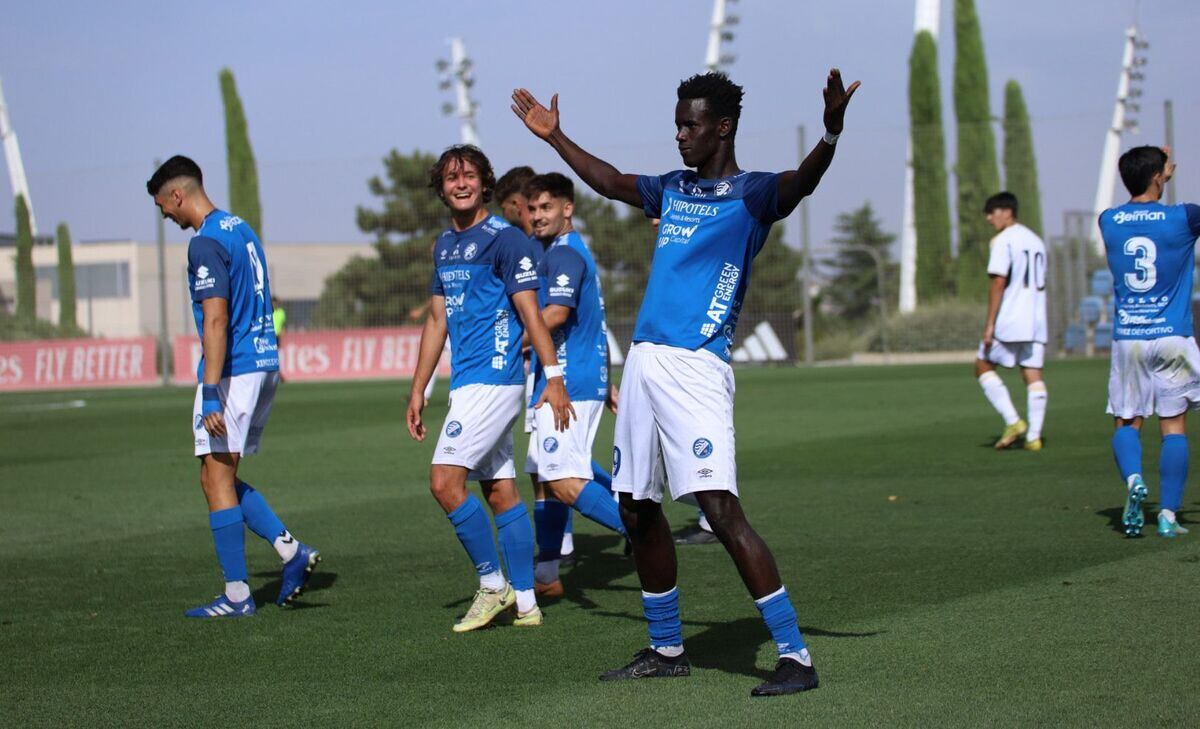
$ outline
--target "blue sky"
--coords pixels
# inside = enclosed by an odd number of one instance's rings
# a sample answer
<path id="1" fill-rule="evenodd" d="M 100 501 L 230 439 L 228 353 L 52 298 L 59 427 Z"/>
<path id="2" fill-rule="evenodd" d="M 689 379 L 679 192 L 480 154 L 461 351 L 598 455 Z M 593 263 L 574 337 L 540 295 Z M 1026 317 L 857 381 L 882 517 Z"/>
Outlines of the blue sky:
<path id="1" fill-rule="evenodd" d="M 0 76 L 21 143 L 39 225 L 45 233 L 67 220 L 77 239 L 154 238 L 154 209 L 142 186 L 156 158 L 186 152 L 202 165 L 215 201 L 225 202 L 223 117 L 216 74 L 231 66 L 238 80 L 260 169 L 266 240 L 357 242 L 368 238 L 355 227 L 355 205 L 374 205 L 365 184 L 389 149 L 437 151 L 458 140 L 457 122 L 442 115 L 434 60 L 449 53 L 444 38 L 461 35 L 475 64 L 482 144 L 499 170 L 526 162 L 539 170 L 566 169 L 550 149 L 527 132 L 507 107 L 510 89 L 521 84 L 546 100 L 558 90 L 563 128 L 583 146 L 629 172 L 660 173 L 680 166 L 672 139 L 674 86 L 703 65 L 710 0 L 503 3 L 462 0 L 456 4 L 393 2 L 301 3 L 75 3 L 50 1 L 9 4 L 0 27 Z M 900 229 L 907 129 L 907 62 L 912 36 L 912 4 L 904 0 L 843 0 L 837 3 L 741 0 L 730 73 L 747 91 L 738 138 L 738 161 L 747 169 L 782 169 L 797 163 L 796 126 L 806 124 L 811 142 L 821 133 L 821 85 L 830 65 L 864 84 L 850 110 L 836 161 L 812 201 L 812 240 L 821 246 L 831 237 L 834 216 L 870 200 L 892 233 Z M 1111 115 L 1125 27 L 1134 19 L 1135 0 L 979 0 L 994 115 L 1001 115 L 1003 83 L 1013 77 L 1022 84 L 1033 119 L 1047 233 L 1059 232 L 1062 210 L 1091 207 L 1105 129 Z M 1175 104 L 1179 199 L 1200 200 L 1200 87 L 1194 79 L 1195 38 L 1200 37 L 1200 4 L 1192 0 L 1145 0 L 1140 7 L 1140 24 L 1151 45 L 1139 135 L 1126 137 L 1125 144 L 1161 142 L 1163 99 Z M 952 133 L 952 0 L 944 0 L 940 53 L 946 128 Z M 0 231 L 13 229 L 11 203 L 0 204 Z M 0 197 L 11 200 L 7 175 L 0 175 Z M 168 240 L 184 241 L 186 233 L 168 229 Z M 796 226 L 788 221 L 787 240 L 796 241 Z"/>

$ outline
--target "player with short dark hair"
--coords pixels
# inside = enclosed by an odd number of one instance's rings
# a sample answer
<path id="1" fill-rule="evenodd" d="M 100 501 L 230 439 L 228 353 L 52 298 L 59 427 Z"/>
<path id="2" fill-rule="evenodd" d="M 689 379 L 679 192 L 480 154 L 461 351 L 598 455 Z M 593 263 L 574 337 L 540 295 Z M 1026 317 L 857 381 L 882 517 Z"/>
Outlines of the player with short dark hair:
<path id="1" fill-rule="evenodd" d="M 527 202 L 523 190 L 526 183 L 535 176 L 534 170 L 528 166 L 517 166 L 507 171 L 496 183 L 495 197 L 499 204 L 501 214 L 510 224 L 520 227 L 526 235 L 531 235 L 531 228 L 528 216 Z"/>
<path id="2" fill-rule="evenodd" d="M 534 236 L 545 250 L 537 268 L 541 285 L 538 298 L 543 318 L 554 339 L 559 361 L 565 368 L 565 383 L 579 419 L 566 434 L 555 434 L 547 408 L 535 409 L 525 469 L 532 477 L 535 493 L 535 526 L 539 550 L 535 573 L 535 590 L 551 598 L 564 594 L 559 575 L 562 543 L 571 507 L 598 523 L 623 535 L 625 531 L 613 494 L 593 479 L 592 447 L 605 404 L 616 410 L 616 389 L 610 385 L 606 321 L 598 268 L 588 247 L 573 226 L 574 184 L 561 173 L 549 173 L 532 177 L 523 188 Z M 533 407 L 546 383 L 545 371 L 535 356 L 531 364 L 535 383 L 528 403 Z"/>
<path id="3" fill-rule="evenodd" d="M 1005 449 L 1023 437 L 1025 450 L 1038 451 L 1042 450 L 1042 432 L 1048 401 L 1048 393 L 1043 374 L 1047 334 L 1046 293 L 1047 256 L 1044 243 L 1038 235 L 1020 223 L 1017 217 L 1018 203 L 1016 196 L 1009 192 L 1000 192 L 988 198 L 982 210 L 997 234 L 991 241 L 987 272 L 990 278 L 988 304 L 985 326 L 976 358 L 974 373 L 987 399 L 1004 420 L 1005 429 L 994 445 L 996 449 Z M 1028 421 L 1021 419 L 1002 380 L 996 372 L 997 365 L 1008 368 L 1019 366 L 1027 389 Z"/>
<path id="4" fill-rule="evenodd" d="M 188 280 L 194 317 L 203 348 L 193 412 L 194 453 L 201 461 L 200 480 L 209 508 L 209 519 L 219 562 L 225 577 L 225 591 L 213 601 L 186 612 L 187 617 L 204 618 L 252 616 L 257 609 L 247 582 L 243 524 L 273 545 L 284 564 L 278 605 L 289 603 L 300 594 L 320 558 L 318 551 L 294 539 L 258 491 L 237 477 L 241 458 L 257 452 L 279 380 L 278 346 L 273 321 L 270 286 L 265 253 L 256 233 L 242 219 L 216 208 L 205 193 L 200 167 L 188 157 L 174 156 L 161 165 L 146 185 L 163 217 L 197 233 L 188 244 Z"/>
<path id="5" fill-rule="evenodd" d="M 1200 407 L 1200 354 L 1194 336 L 1192 307 L 1196 240 L 1200 232 L 1200 206 L 1188 203 L 1166 207 L 1160 202 L 1165 186 L 1176 170 L 1167 147 L 1140 146 L 1125 152 L 1119 160 L 1119 172 L 1131 197 L 1130 202 L 1102 212 L 1099 223 L 1114 284 L 1114 324 L 1107 412 L 1114 417 L 1115 431 L 1111 442 L 1119 472 L 1127 489 L 1122 521 L 1127 536 L 1139 536 L 1144 525 L 1142 505 L 1148 494 L 1142 475 L 1141 425 L 1146 417 L 1158 415 L 1162 443 L 1159 467 L 1161 492 L 1157 531 L 1161 537 L 1177 537 L 1189 531 L 1178 524 L 1177 513 L 1182 504 L 1190 456 L 1185 425 L 1187 410 Z"/>
<path id="6" fill-rule="evenodd" d="M 529 517 L 514 483 L 512 426 L 521 411 L 524 391 L 520 349 L 524 330 L 546 367 L 547 385 L 538 404 L 546 403 L 552 430 L 565 431 L 574 412 L 567 394 L 553 343 L 538 310 L 537 250 L 525 234 L 489 212 L 485 204 L 492 199 L 495 177 L 487 157 L 476 147 L 461 144 L 447 149 L 430 171 L 430 186 L 449 209 L 451 226 L 438 237 L 433 252 L 434 271 L 431 283 L 430 314 L 424 326 L 406 417 L 411 438 L 423 442 L 427 432 L 421 416 L 426 403 L 423 391 L 449 336 L 452 343 L 450 408 L 433 456 L 430 477 L 431 493 L 446 513 L 480 578 L 480 586 L 466 615 L 452 627 L 456 633 L 481 628 L 516 605 L 515 626 L 539 626 L 543 619 L 534 594 L 533 535 Z M 477 480 L 493 513 L 508 578 L 502 571 L 490 524 L 478 499 L 467 490 L 467 480 Z"/>
<path id="7" fill-rule="evenodd" d="M 780 658 L 773 673 L 752 695 L 776 695 L 816 688 L 818 681 L 791 602 L 767 545 L 748 523 L 738 498 L 734 452 L 732 343 L 753 260 L 765 242 L 773 223 L 787 216 L 815 188 L 832 161 L 848 101 L 860 84 L 844 88 L 838 69 L 832 69 L 824 88 L 826 133 L 798 168 L 778 174 L 741 171 L 733 151 L 743 89 L 718 72 L 683 80 L 677 91 L 675 140 L 686 168 L 659 176 L 627 175 L 578 147 L 560 128 L 557 93 L 547 110 L 525 89 L 514 90 L 512 109 L 534 134 L 548 142 L 586 183 L 601 195 L 641 208 L 649 218 L 661 218 L 650 274 L 624 372 L 614 447 L 614 488 L 620 495 L 621 514 L 632 541 L 651 643 L 627 666 L 603 674 L 602 680 L 689 675 L 690 665 L 683 649 L 674 540 L 660 504 L 666 476 L 672 497 L 699 503 L 732 559 L 778 647 Z"/>

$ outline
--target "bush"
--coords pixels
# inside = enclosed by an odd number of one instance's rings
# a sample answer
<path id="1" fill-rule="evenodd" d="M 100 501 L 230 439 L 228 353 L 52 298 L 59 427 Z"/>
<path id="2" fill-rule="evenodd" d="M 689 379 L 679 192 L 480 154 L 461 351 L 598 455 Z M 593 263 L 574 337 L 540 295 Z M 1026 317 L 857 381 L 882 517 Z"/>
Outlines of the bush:
<path id="1" fill-rule="evenodd" d="M 86 336 L 84 332 L 74 327 L 59 327 L 45 320 L 35 319 L 31 321 L 25 321 L 0 310 L 0 341 L 12 341 L 46 339 L 76 338 Z"/>
<path id="2" fill-rule="evenodd" d="M 888 317 L 887 339 L 890 352 L 920 352 L 974 350 L 978 346 L 986 313 L 985 306 L 978 303 L 951 301 L 926 304 L 911 314 L 899 314 Z M 875 352 L 883 352 L 883 339 L 876 325 L 867 336 L 868 350 Z"/>

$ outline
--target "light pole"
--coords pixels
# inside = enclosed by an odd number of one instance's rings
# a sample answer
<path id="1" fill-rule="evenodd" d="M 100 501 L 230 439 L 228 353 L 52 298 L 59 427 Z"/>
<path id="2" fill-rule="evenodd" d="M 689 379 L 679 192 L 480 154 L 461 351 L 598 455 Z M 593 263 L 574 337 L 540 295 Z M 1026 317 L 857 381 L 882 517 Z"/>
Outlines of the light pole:
<path id="1" fill-rule="evenodd" d="M 1140 104 L 1131 100 L 1141 97 L 1142 91 L 1135 83 L 1145 80 L 1141 69 L 1149 62 L 1144 53 L 1138 56 L 1138 51 L 1146 51 L 1150 46 L 1139 33 L 1136 24 L 1126 30 L 1121 71 L 1112 121 L 1106 135 L 1092 218 L 1095 222 L 1102 212 L 1112 206 L 1120 145 L 1122 132 L 1126 129 L 1136 133 L 1138 129 L 1137 121 L 1131 115 L 1140 111 Z M 1095 252 L 1101 256 L 1105 252 L 1098 225 L 1093 223 L 1091 236 Z"/>
<path id="2" fill-rule="evenodd" d="M 463 144 L 480 145 L 474 118 L 479 104 L 470 98 L 469 91 L 476 81 L 471 73 L 472 61 L 467 57 L 463 40 L 457 36 L 446 41 L 450 46 L 450 60 L 438 59 L 435 65 L 441 77 L 438 85 L 441 90 L 454 90 L 455 103 L 445 102 L 442 106 L 443 114 L 460 118 L 460 139 Z"/>
<path id="3" fill-rule="evenodd" d="M 727 0 L 714 0 L 713 12 L 709 32 L 705 60 L 706 71 L 717 71 L 729 66 L 736 60 L 736 56 L 729 54 L 722 54 L 722 43 L 733 41 L 734 35 L 730 29 L 740 21 L 739 16 L 727 12 Z M 728 0 L 729 3 L 737 0 Z"/>

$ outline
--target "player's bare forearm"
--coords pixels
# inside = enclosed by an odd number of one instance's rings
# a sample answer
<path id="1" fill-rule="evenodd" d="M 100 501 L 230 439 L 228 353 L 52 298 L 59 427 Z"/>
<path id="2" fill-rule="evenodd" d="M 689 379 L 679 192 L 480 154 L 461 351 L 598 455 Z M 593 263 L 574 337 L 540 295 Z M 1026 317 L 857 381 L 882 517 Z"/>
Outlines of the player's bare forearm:
<path id="1" fill-rule="evenodd" d="M 568 321 L 572 308 L 557 304 L 551 304 L 542 309 L 541 315 L 548 331 L 552 334 Z"/>
<path id="2" fill-rule="evenodd" d="M 987 315 L 984 332 L 984 341 L 989 344 L 994 331 L 996 319 L 1007 283 L 1007 277 L 1003 276 L 992 275 L 989 286 Z"/>
<path id="3" fill-rule="evenodd" d="M 202 301 L 204 324 L 202 339 L 202 346 L 205 362 L 202 384 L 217 385 L 221 380 L 227 352 L 228 330 L 228 303 L 225 298 L 211 297 Z"/>
<path id="4" fill-rule="evenodd" d="M 423 396 L 424 390 L 438 364 L 445 345 L 447 326 L 445 314 L 445 299 L 441 296 L 431 296 L 430 311 L 423 327 L 420 341 L 417 366 L 413 376 L 411 393 L 419 393 Z"/>
<path id="5" fill-rule="evenodd" d="M 536 293 L 531 290 L 518 292 L 512 295 L 512 301 L 525 331 L 528 335 L 530 343 L 538 357 L 539 362 L 544 366 L 553 366 L 557 364 L 556 350 L 548 328 L 543 320 L 537 305 Z"/>
<path id="6" fill-rule="evenodd" d="M 818 186 L 823 176 L 830 166 L 835 154 L 836 146 L 828 144 L 822 138 L 805 158 L 797 169 L 786 171 L 778 176 L 778 198 L 777 207 L 779 212 L 786 215 L 791 213 L 802 199 L 812 194 Z"/>
<path id="7" fill-rule="evenodd" d="M 569 138 L 561 130 L 557 130 L 547 141 L 580 178 L 597 193 L 609 199 L 621 201 L 638 208 L 642 207 L 641 196 L 637 189 L 636 175 L 622 173 L 613 165 L 585 151 Z"/>

